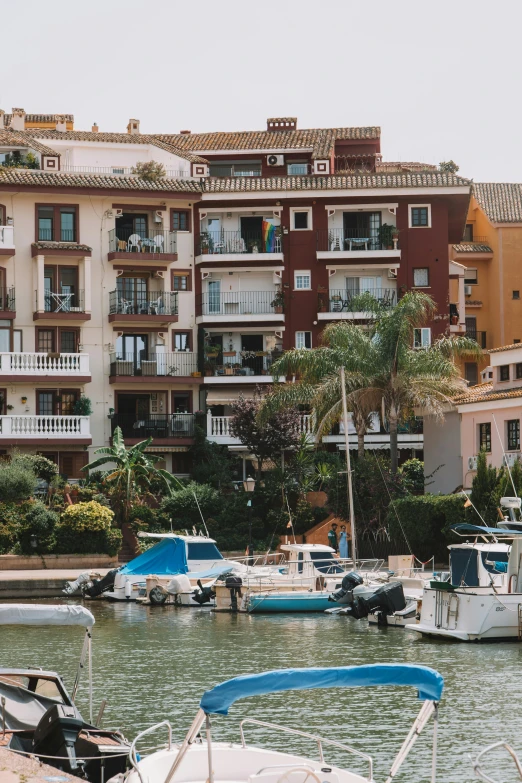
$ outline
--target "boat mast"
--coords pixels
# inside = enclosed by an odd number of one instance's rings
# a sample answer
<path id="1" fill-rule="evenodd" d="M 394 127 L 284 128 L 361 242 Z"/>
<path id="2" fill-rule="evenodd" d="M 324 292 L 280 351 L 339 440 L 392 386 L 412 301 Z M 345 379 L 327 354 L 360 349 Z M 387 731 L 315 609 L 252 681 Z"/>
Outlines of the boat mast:
<path id="1" fill-rule="evenodd" d="M 345 378 L 345 368 L 341 365 L 340 373 L 342 400 L 345 447 L 348 495 L 349 512 L 352 542 L 352 558 L 354 562 L 354 567 L 356 567 L 357 555 L 357 543 L 355 521 L 353 498 L 351 464 L 349 446 L 348 419 L 347 401 L 346 397 Z"/>

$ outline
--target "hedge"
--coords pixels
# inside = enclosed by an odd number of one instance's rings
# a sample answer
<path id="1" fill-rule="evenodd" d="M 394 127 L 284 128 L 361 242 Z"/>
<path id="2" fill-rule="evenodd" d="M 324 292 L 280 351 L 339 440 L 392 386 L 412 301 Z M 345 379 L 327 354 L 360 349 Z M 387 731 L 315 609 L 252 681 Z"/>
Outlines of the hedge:
<path id="1" fill-rule="evenodd" d="M 55 552 L 60 553 L 72 553 L 76 554 L 103 553 L 115 556 L 121 547 L 122 537 L 121 531 L 111 528 L 114 512 L 105 506 L 95 501 L 89 501 L 69 506 L 64 512 L 55 530 L 56 538 Z"/>

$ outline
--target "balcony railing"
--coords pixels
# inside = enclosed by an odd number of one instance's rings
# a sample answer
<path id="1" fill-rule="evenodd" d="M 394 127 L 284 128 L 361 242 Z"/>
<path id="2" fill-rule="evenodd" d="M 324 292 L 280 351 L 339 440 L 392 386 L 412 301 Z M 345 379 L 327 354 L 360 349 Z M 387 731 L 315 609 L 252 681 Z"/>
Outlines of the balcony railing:
<path id="1" fill-rule="evenodd" d="M 147 376 L 188 377 L 197 371 L 197 354 L 192 352 L 152 353 L 137 353 L 114 353 L 110 355 L 110 376 Z"/>
<path id="2" fill-rule="evenodd" d="M 194 436 L 194 414 L 185 413 L 181 414 L 149 414 L 137 419 L 137 415 L 114 414 L 111 421 L 113 433 L 116 427 L 120 427 L 124 437 L 145 439 L 149 437 L 158 438 L 186 438 Z"/>
<path id="3" fill-rule="evenodd" d="M 14 229 L 13 225 L 5 226 L 0 225 L 0 248 L 5 248 L 14 249 Z"/>
<path id="4" fill-rule="evenodd" d="M 125 176 L 138 177 L 139 175 L 132 172 L 132 167 L 116 166 L 103 167 L 83 166 L 74 166 L 66 165 L 61 167 L 62 171 L 74 173 L 88 173 L 103 174 L 117 176 Z M 175 170 L 166 169 L 165 174 L 165 178 L 172 178 L 191 179 L 191 171 Z"/>
<path id="5" fill-rule="evenodd" d="M 207 417 L 207 436 L 213 438 L 226 438 L 233 439 L 234 437 L 231 432 L 230 425 L 232 418 L 231 416 L 213 416 L 209 414 Z M 302 414 L 300 417 L 299 428 L 300 434 L 313 435 L 312 415 L 308 414 Z"/>
<path id="6" fill-rule="evenodd" d="M 395 288 L 383 288 L 357 292 L 340 289 L 331 291 L 318 295 L 318 306 L 319 312 L 339 313 L 358 312 L 371 312 L 374 307 L 375 303 L 382 308 L 389 308 L 394 307 L 397 301 L 397 292 Z"/>
<path id="7" fill-rule="evenodd" d="M 44 294 L 44 311 L 56 313 L 85 313 L 84 300 L 84 291 L 80 290 L 75 292 L 53 292 L 45 289 Z M 38 312 L 38 291 L 35 291 L 35 308 Z"/>
<path id="8" fill-rule="evenodd" d="M 205 373 L 216 377 L 225 376 L 241 376 L 245 377 L 252 376 L 269 375 L 271 368 L 273 362 L 281 356 L 281 352 L 251 351 L 244 350 L 239 352 L 231 351 L 221 351 L 215 354 L 206 354 L 205 359 Z"/>
<path id="9" fill-rule="evenodd" d="M 15 295 L 15 288 L 0 288 L 0 311 L 6 311 L 15 312 L 16 308 Z"/>
<path id="10" fill-rule="evenodd" d="M 177 315 L 178 311 L 178 296 L 176 292 L 170 292 L 150 291 L 142 293 L 138 291 L 135 295 L 125 294 L 119 291 L 112 291 L 109 295 L 110 299 L 109 306 L 109 314 L 130 315 Z"/>
<path id="11" fill-rule="evenodd" d="M 460 244 L 488 244 L 489 240 L 487 236 L 473 236 L 473 238 L 471 239 L 463 239 Z"/>
<path id="12" fill-rule="evenodd" d="M 75 228 L 69 229 L 59 227 L 53 230 L 53 228 L 48 228 L 38 227 L 38 241 L 48 242 L 52 241 L 73 243 L 77 241 L 76 236 L 76 232 Z"/>
<path id="13" fill-rule="evenodd" d="M 255 232 L 226 231 L 212 232 L 201 232 L 197 245 L 196 255 L 249 254 L 254 255 L 264 253 L 282 253 L 280 230 L 279 226 L 265 235 L 261 231 Z"/>
<path id="14" fill-rule="evenodd" d="M 474 339 L 479 345 L 483 349 L 487 349 L 487 332 L 483 331 L 471 330 L 467 329 L 464 336 Z"/>
<path id="15" fill-rule="evenodd" d="M 221 293 L 208 292 L 196 296 L 196 316 L 207 315 L 223 316 L 234 315 L 253 315 L 282 313 L 283 305 L 274 304 L 278 291 L 273 291 L 257 291 L 251 292 L 241 291 Z"/>
<path id="16" fill-rule="evenodd" d="M 385 234 L 383 230 L 378 231 L 358 229 L 337 229 L 317 230 L 317 252 L 336 252 L 375 251 L 394 250 L 398 249 L 398 244 L 397 239 L 393 240 L 389 231 Z"/>
<path id="17" fill-rule="evenodd" d="M 83 376 L 90 374 L 89 365 L 89 354 L 83 353 L 67 353 L 55 354 L 23 352 L 6 352 L 0 354 L 0 373 L 24 376 L 53 375 Z"/>
<path id="18" fill-rule="evenodd" d="M 155 254 L 175 254 L 177 251 L 177 233 L 168 230 L 156 229 L 141 231 L 116 227 L 116 229 L 109 230 L 109 252 L 116 252 L 140 254 L 142 253 Z"/>
<path id="19" fill-rule="evenodd" d="M 0 437 L 5 438 L 52 438 L 56 437 L 70 439 L 90 437 L 90 424 L 88 416 L 66 415 L 2 415 L 0 419 Z"/>
<path id="20" fill-rule="evenodd" d="M 228 165 L 217 165 L 211 164 L 209 170 L 209 176 L 214 177 L 260 177 L 262 173 L 261 167 L 255 167 L 247 168 L 240 165 L 236 167 L 232 164 Z"/>

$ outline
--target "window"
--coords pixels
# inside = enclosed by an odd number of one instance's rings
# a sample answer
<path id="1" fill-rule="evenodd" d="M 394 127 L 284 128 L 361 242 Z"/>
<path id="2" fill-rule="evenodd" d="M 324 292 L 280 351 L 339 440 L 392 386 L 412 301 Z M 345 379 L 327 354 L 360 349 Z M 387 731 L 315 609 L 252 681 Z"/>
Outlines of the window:
<path id="1" fill-rule="evenodd" d="M 172 210 L 172 231 L 190 231 L 190 210 Z"/>
<path id="2" fill-rule="evenodd" d="M 191 394 L 187 392 L 173 392 L 172 403 L 172 412 L 178 414 L 191 412 Z"/>
<path id="3" fill-rule="evenodd" d="M 74 206 L 37 205 L 37 241 L 78 242 L 78 237 L 77 224 L 78 208 Z"/>
<path id="4" fill-rule="evenodd" d="M 48 330 L 40 329 L 37 332 L 37 352 L 47 353 L 54 352 L 55 329 Z"/>
<path id="5" fill-rule="evenodd" d="M 499 381 L 505 382 L 510 380 L 510 366 L 508 365 L 504 365 L 499 367 Z"/>
<path id="6" fill-rule="evenodd" d="M 414 328 L 414 348 L 428 348 L 431 344 L 431 328 Z"/>
<path id="7" fill-rule="evenodd" d="M 308 230 L 312 229 L 312 208 L 302 209 L 291 208 L 291 230 Z"/>
<path id="8" fill-rule="evenodd" d="M 308 164 L 305 162 L 295 162 L 287 164 L 287 175 L 306 175 L 308 172 Z"/>
<path id="9" fill-rule="evenodd" d="M 173 351 L 178 352 L 190 351 L 191 337 L 191 332 L 173 332 Z"/>
<path id="10" fill-rule="evenodd" d="M 474 228 L 473 224 L 467 224 L 465 228 L 463 239 L 464 242 L 472 242 L 473 240 L 473 228 Z"/>
<path id="11" fill-rule="evenodd" d="M 514 420 L 507 420 L 507 451 L 518 451 L 520 448 L 520 419 Z"/>
<path id="12" fill-rule="evenodd" d="M 415 287 L 425 287 L 429 286 L 429 272 L 428 268 L 418 268 L 413 270 L 413 283 Z"/>
<path id="13" fill-rule="evenodd" d="M 491 452 L 491 423 L 485 423 L 479 425 L 479 441 L 480 449 L 487 452 Z"/>
<path id="14" fill-rule="evenodd" d="M 238 177 L 247 176 L 261 176 L 262 171 L 261 166 L 261 161 L 241 161 L 241 163 L 223 162 L 214 162 L 209 164 L 209 175 L 212 177 L 230 177 L 234 176 Z"/>
<path id="15" fill-rule="evenodd" d="M 431 205 L 410 205 L 409 210 L 409 228 L 431 227 Z"/>
<path id="16" fill-rule="evenodd" d="M 310 331 L 297 331 L 296 334 L 296 339 L 295 344 L 297 349 L 311 349 L 312 345 L 312 336 Z"/>
<path id="17" fill-rule="evenodd" d="M 296 271 L 294 278 L 294 286 L 295 290 L 311 290 L 311 271 Z"/>
<path id="18" fill-rule="evenodd" d="M 174 291 L 185 292 L 191 290 L 190 281 L 190 275 L 183 273 L 173 273 L 172 278 L 172 290 Z"/>
<path id="19" fill-rule="evenodd" d="M 78 330 L 60 329 L 59 332 L 59 344 L 61 353 L 74 353 L 78 352 L 79 336 Z"/>
<path id="20" fill-rule="evenodd" d="M 515 375 L 516 379 L 522 379 L 522 363 L 517 363 L 515 366 Z"/>
<path id="21" fill-rule="evenodd" d="M 44 266 L 44 303 L 46 312 L 70 312 L 71 308 L 77 308 L 81 306 L 81 296 L 78 290 L 78 267 L 52 266 Z"/>
<path id="22" fill-rule="evenodd" d="M 520 298 L 520 291 L 518 290 L 513 290 L 512 293 L 512 298 L 515 300 L 519 300 Z"/>
<path id="23" fill-rule="evenodd" d="M 470 386 L 476 385 L 478 382 L 478 366 L 476 362 L 465 362 L 465 378 Z"/>
<path id="24" fill-rule="evenodd" d="M 465 284 L 474 285 L 478 284 L 478 274 L 476 268 L 467 268 L 465 272 L 464 279 Z"/>

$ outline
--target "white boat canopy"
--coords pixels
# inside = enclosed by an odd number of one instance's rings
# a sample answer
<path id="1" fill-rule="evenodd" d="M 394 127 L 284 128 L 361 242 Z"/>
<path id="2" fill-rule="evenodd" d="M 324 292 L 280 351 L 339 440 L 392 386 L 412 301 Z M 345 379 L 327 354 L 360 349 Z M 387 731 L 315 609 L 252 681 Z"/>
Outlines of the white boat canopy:
<path id="1" fill-rule="evenodd" d="M 0 604 L 0 626 L 4 625 L 59 626 L 78 626 L 91 629 L 95 622 L 95 618 L 89 610 L 80 605 L 52 605 L 30 604 Z"/>

